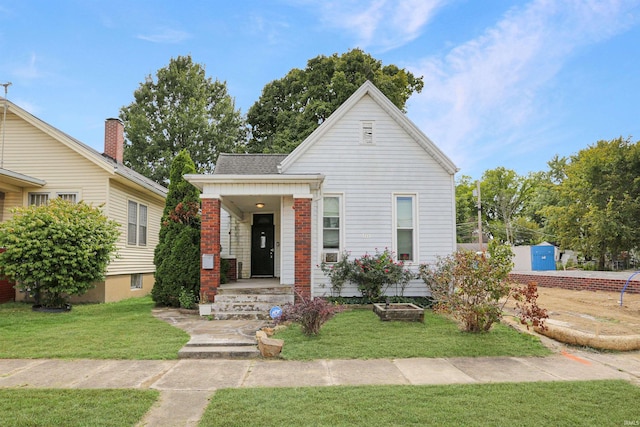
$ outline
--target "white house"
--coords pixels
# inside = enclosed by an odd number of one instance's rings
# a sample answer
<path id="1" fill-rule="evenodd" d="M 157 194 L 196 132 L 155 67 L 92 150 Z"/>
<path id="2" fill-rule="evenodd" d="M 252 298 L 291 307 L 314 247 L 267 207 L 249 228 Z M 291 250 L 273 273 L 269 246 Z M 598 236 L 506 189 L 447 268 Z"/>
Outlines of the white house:
<path id="1" fill-rule="evenodd" d="M 449 158 L 370 82 L 366 82 L 339 108 L 289 155 L 221 155 L 212 175 L 186 175 L 186 179 L 202 191 L 202 251 L 201 289 L 214 298 L 219 284 L 220 257 L 230 257 L 236 260 L 240 277 L 277 277 L 282 285 L 294 286 L 300 294 L 317 296 L 330 294 L 330 284 L 318 266 L 322 261 L 333 262 L 345 251 L 356 257 L 387 248 L 414 270 L 422 263 L 434 262 L 438 258 L 456 250 L 454 173 L 458 170 Z M 427 295 L 428 291 L 422 282 L 415 280 L 404 293 L 413 296 Z M 345 286 L 342 296 L 358 295 L 357 288 Z"/>

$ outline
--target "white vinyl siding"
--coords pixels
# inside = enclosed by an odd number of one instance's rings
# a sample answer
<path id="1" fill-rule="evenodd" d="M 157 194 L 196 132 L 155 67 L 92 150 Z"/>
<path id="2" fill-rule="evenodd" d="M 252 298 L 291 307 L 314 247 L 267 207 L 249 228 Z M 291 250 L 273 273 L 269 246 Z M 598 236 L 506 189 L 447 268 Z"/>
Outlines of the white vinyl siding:
<path id="1" fill-rule="evenodd" d="M 344 214 L 341 223 L 343 238 L 341 249 L 350 253 L 351 258 L 374 253 L 388 248 L 396 252 L 396 236 L 394 195 L 414 195 L 414 219 L 416 226 L 413 231 L 414 253 L 411 268 L 417 269 L 418 264 L 435 262 L 438 256 L 445 256 L 455 250 L 455 216 L 454 177 L 397 122 L 370 97 L 366 95 L 287 169 L 285 173 L 318 173 L 326 176 L 322 186 L 323 196 L 342 193 Z M 322 259 L 322 255 L 315 255 L 313 274 L 313 293 L 320 296 L 326 289 L 321 288 L 329 282 L 320 269 L 315 267 Z M 362 121 L 374 122 L 375 145 L 365 145 L 361 143 Z M 404 294 L 414 296 L 427 295 L 428 291 L 421 281 L 414 281 Z M 314 251 L 322 251 L 322 223 L 313 229 L 318 234 Z M 359 295 L 355 286 L 346 284 L 342 296 Z M 323 212 L 320 202 L 316 202 L 314 212 L 320 219 Z"/>

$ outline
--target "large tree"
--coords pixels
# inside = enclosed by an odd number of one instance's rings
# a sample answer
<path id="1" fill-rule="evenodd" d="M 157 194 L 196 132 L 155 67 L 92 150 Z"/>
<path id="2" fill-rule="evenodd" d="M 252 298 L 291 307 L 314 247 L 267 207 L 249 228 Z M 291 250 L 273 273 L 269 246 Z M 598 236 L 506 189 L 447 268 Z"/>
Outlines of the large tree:
<path id="1" fill-rule="evenodd" d="M 616 260 L 622 252 L 637 248 L 640 243 L 640 156 L 640 142 L 632 143 L 630 139 L 619 138 L 609 141 L 601 141 L 556 164 L 558 183 L 555 188 L 557 204 L 548 206 L 544 211 L 548 218 L 549 225 L 559 239 L 562 247 L 578 251 L 588 259 L 598 259 L 598 269 L 604 269 L 606 259 Z"/>
<path id="2" fill-rule="evenodd" d="M 200 239 L 199 190 L 184 179 L 184 174 L 191 174 L 196 172 L 194 163 L 186 150 L 182 150 L 173 160 L 171 167 L 170 182 L 160 230 L 159 242 L 155 249 L 154 260 L 156 267 L 154 288 L 152 290 L 152 297 L 157 304 L 169 306 L 180 306 L 181 293 L 187 295 L 189 300 L 196 300 L 199 294 L 200 280 Z"/>
<path id="3" fill-rule="evenodd" d="M 486 221 L 491 234 L 500 240 L 512 244 L 528 244 L 540 242 L 540 235 L 536 235 L 538 226 L 527 214 L 529 205 L 532 201 L 541 180 L 541 174 L 530 174 L 526 176 L 520 176 L 515 171 L 502 167 L 487 171 L 483 174 L 481 185 L 483 215 Z"/>
<path id="4" fill-rule="evenodd" d="M 359 49 L 353 49 L 342 55 L 320 56 L 309 60 L 304 70 L 294 69 L 281 79 L 270 82 L 264 88 L 259 100 L 249 109 L 247 119 L 251 129 L 251 135 L 246 150 L 255 153 L 267 152 L 278 153 L 289 153 L 312 132 L 368 79 L 373 83 L 399 108 L 404 111 L 407 100 L 415 92 L 420 92 L 423 87 L 422 77 L 416 77 L 411 73 L 394 65 L 383 66 L 381 62 Z"/>
<path id="5" fill-rule="evenodd" d="M 163 185 L 167 185 L 169 178 L 169 165 L 178 152 L 187 149 L 196 166 L 198 172 L 211 172 L 219 153 L 234 151 L 234 147 L 246 137 L 246 126 L 239 110 L 235 109 L 234 101 L 227 92 L 226 83 L 206 77 L 204 67 L 192 61 L 191 56 L 178 56 L 165 67 L 158 70 L 155 81 L 150 74 L 134 93 L 134 102 L 121 108 L 120 117 L 124 124 L 126 136 L 124 151 L 124 161 L 127 166 Z"/>

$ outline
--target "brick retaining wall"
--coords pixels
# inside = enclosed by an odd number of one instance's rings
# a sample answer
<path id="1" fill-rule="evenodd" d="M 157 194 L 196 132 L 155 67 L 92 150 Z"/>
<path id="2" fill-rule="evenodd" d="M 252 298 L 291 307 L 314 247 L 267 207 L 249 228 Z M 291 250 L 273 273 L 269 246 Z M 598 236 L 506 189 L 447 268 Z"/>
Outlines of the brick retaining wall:
<path id="1" fill-rule="evenodd" d="M 522 273 L 510 273 L 509 277 L 516 282 L 523 284 L 527 284 L 531 282 L 536 282 L 538 286 L 574 290 L 606 291 L 611 292 L 621 292 L 627 281 L 626 279 L 595 277 L 585 277 L 571 276 L 551 275 L 547 276 Z M 631 280 L 626 288 L 625 293 L 640 294 L 640 281 L 638 280 Z M 633 278 L 638 279 L 639 275 Z"/>

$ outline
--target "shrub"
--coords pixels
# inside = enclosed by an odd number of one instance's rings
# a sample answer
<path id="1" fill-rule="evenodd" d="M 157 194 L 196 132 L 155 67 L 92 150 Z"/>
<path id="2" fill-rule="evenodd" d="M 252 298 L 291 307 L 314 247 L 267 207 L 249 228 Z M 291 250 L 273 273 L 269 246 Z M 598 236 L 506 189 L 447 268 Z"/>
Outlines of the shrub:
<path id="1" fill-rule="evenodd" d="M 378 301 L 390 285 L 396 285 L 400 290 L 401 297 L 407 285 L 416 275 L 405 268 L 403 261 L 395 262 L 392 251 L 386 249 L 380 253 L 377 249 L 375 255 L 367 254 L 349 261 L 348 253 L 344 253 L 338 263 L 328 264 L 323 262 L 320 266 L 325 275 L 330 279 L 332 286 L 332 291 L 339 296 L 343 285 L 347 281 L 356 284 L 358 289 L 367 302 Z"/>
<path id="2" fill-rule="evenodd" d="M 538 296 L 537 289 L 537 285 L 535 282 L 531 282 L 523 287 L 514 287 L 512 294 L 516 302 L 515 303 L 516 314 L 519 318 L 521 323 L 527 326 L 527 330 L 531 326 L 546 330 L 545 321 L 548 317 L 547 310 L 538 306 L 537 301 Z"/>
<path id="3" fill-rule="evenodd" d="M 282 314 L 277 320 L 277 322 L 291 321 L 300 324 L 303 333 L 308 336 L 314 336 L 319 334 L 321 326 L 338 312 L 343 311 L 343 306 L 339 305 L 335 305 L 320 297 L 308 298 L 298 294 L 298 302 L 291 304 L 286 304 L 283 308 Z"/>
<path id="4" fill-rule="evenodd" d="M 83 202 L 73 203 L 59 199 L 53 199 L 46 205 L 12 209 L 13 217 L 8 221 L 0 224 L 0 247 L 5 247 L 6 251 L 0 257 L 0 268 L 3 274 L 16 281 L 18 289 L 29 292 L 35 299 L 35 303 L 48 307 L 64 307 L 69 295 L 81 295 L 94 286 L 95 282 L 103 280 L 107 266 L 116 252 L 116 243 L 119 233 L 117 223 L 107 218 L 99 208 L 95 208 Z"/>
<path id="5" fill-rule="evenodd" d="M 194 293 L 184 288 L 182 288 L 179 295 L 179 303 L 181 308 L 188 309 L 192 309 L 195 305 L 196 299 Z"/>
<path id="6" fill-rule="evenodd" d="M 501 319 L 504 305 L 511 289 L 508 279 L 508 274 L 512 267 L 511 259 L 513 255 L 509 246 L 493 244 L 489 245 L 489 256 L 468 251 L 459 251 L 447 257 L 439 259 L 436 266 L 432 268 L 424 264 L 420 266 L 420 276 L 430 288 L 435 302 L 434 310 L 452 315 L 461 322 L 465 331 L 472 332 L 488 332 L 493 324 Z"/>

